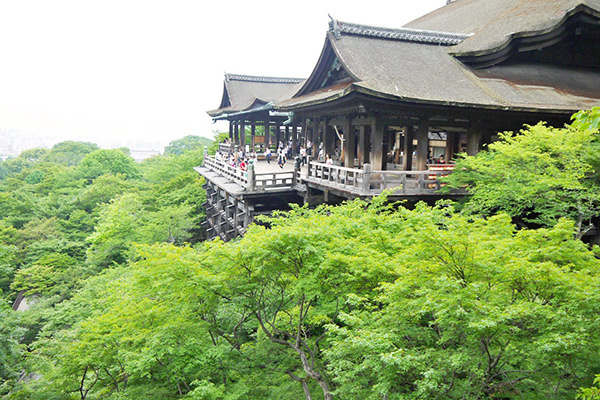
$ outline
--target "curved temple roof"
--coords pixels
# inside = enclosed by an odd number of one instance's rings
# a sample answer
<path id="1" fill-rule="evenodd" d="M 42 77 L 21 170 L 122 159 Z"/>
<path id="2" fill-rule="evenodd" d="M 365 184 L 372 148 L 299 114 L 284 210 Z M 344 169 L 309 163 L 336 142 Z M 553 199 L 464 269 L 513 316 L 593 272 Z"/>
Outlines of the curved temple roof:
<path id="1" fill-rule="evenodd" d="M 446 45 L 455 45 L 460 43 L 471 35 L 469 34 L 460 34 L 438 31 L 403 28 L 396 29 L 371 26 L 333 20 L 329 22 L 330 30 L 338 40 L 342 34 L 346 34 L 386 39 Z"/>
<path id="2" fill-rule="evenodd" d="M 567 17 L 578 12 L 585 12 L 600 18 L 600 0 L 457 0 L 448 5 L 423 16 L 407 24 L 406 28 L 421 29 L 442 29 L 457 33 L 473 33 L 469 38 L 452 49 L 453 54 L 464 55 L 492 52 L 507 45 L 515 35 L 525 35 L 542 34 L 560 27 Z"/>
<path id="3" fill-rule="evenodd" d="M 208 114 L 214 118 L 225 115 L 239 112 L 261 107 L 269 103 L 285 99 L 291 96 L 305 80 L 294 78 L 243 75 L 231 74 L 225 73 L 223 95 L 221 103 L 218 109 L 208 111 Z"/>
<path id="4" fill-rule="evenodd" d="M 582 13 L 591 18 L 591 26 L 600 26 L 600 0 L 458 0 L 398 29 L 374 27 L 332 20 L 321 55 L 312 75 L 292 98 L 278 104 L 282 110 L 291 110 L 331 101 L 354 92 L 404 102 L 462 107 L 523 111 L 540 111 L 564 113 L 600 105 L 600 68 L 582 68 L 577 66 L 518 59 L 482 69 L 475 69 L 461 61 L 457 54 L 469 51 L 493 52 L 520 32 L 543 31 L 545 35 L 555 29 L 564 30 L 561 24 L 577 13 Z M 562 40 L 562 36 L 554 36 L 548 46 Z M 505 61 L 515 53 L 508 53 L 499 62 Z M 346 77 L 337 80 L 331 76 Z"/>

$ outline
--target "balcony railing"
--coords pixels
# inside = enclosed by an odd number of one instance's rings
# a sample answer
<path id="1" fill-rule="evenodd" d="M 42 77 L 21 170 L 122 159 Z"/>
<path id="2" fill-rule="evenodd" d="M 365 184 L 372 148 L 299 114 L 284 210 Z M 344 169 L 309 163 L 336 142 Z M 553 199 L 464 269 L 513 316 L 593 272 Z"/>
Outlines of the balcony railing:
<path id="1" fill-rule="evenodd" d="M 253 165 L 249 163 L 247 171 L 243 171 L 239 168 L 234 167 L 221 160 L 217 160 L 213 157 L 205 156 L 204 161 L 204 166 L 208 168 L 229 180 L 234 182 L 242 186 L 248 191 L 264 191 L 290 188 L 294 187 L 299 180 L 300 176 L 299 170 L 278 172 L 256 173 Z"/>
<path id="2" fill-rule="evenodd" d="M 301 170 L 261 173 L 256 173 L 254 165 L 249 164 L 247 172 L 232 166 L 221 160 L 217 160 L 213 157 L 205 156 L 204 166 L 230 181 L 235 182 L 249 192 L 257 192 L 275 190 L 295 189 L 299 183 L 307 183 L 320 186 L 324 189 L 336 189 L 357 196 L 371 197 L 381 193 L 386 190 L 392 190 L 394 194 L 411 196 L 436 194 L 443 184 L 440 178 L 451 173 L 454 166 L 450 164 L 438 164 L 428 165 L 429 170 L 423 171 L 373 171 L 368 163 L 362 169 L 350 168 L 311 161 L 307 165 L 306 174 L 301 174 Z"/>
<path id="3" fill-rule="evenodd" d="M 310 161 L 308 165 L 307 173 L 304 179 L 311 183 L 333 188 L 361 196 L 370 196 L 379 194 L 385 190 L 393 190 L 395 194 L 414 195 L 421 195 L 434 194 L 441 188 L 442 182 L 438 179 L 451 173 L 453 165 L 449 164 L 437 165 L 431 165 L 430 170 L 422 171 L 372 171 L 369 164 L 365 164 L 363 169 L 350 168 Z"/>

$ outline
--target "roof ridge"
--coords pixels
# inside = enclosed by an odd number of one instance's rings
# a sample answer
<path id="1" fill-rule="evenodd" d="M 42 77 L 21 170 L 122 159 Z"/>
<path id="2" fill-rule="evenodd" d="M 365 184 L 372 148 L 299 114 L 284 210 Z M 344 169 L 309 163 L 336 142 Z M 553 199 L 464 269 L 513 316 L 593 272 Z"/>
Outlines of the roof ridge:
<path id="1" fill-rule="evenodd" d="M 239 81 L 257 82 L 266 83 L 271 83 L 294 84 L 301 83 L 305 79 L 297 78 L 279 77 L 259 76 L 245 75 L 233 74 L 225 73 L 225 80 L 230 81 L 234 80 Z"/>
<path id="2" fill-rule="evenodd" d="M 342 34 L 354 35 L 396 40 L 445 45 L 457 45 L 473 34 L 464 34 L 436 31 L 408 28 L 390 28 L 374 26 L 345 22 L 332 19 L 329 23 L 329 31 L 334 33 L 336 39 L 340 39 Z"/>

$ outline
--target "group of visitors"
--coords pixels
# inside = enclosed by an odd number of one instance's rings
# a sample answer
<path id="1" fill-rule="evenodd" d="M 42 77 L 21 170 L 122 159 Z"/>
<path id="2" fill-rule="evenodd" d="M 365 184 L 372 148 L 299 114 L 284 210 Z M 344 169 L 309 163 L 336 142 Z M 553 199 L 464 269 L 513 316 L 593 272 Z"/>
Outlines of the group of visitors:
<path id="1" fill-rule="evenodd" d="M 220 151 L 215 152 L 215 160 L 223 162 L 230 166 L 234 168 L 238 168 L 242 171 L 246 171 L 250 163 L 254 164 L 258 161 L 257 152 L 249 152 L 247 153 L 241 148 L 236 151 L 230 151 L 226 154 L 224 154 Z"/>
<path id="2" fill-rule="evenodd" d="M 428 153 L 427 164 L 446 164 L 447 162 L 445 158 L 444 154 L 442 154 L 438 157 L 436 158 L 431 156 L 431 151 Z"/>
<path id="3" fill-rule="evenodd" d="M 294 150 L 292 139 L 288 142 L 279 141 L 276 151 L 272 151 L 270 147 L 266 147 L 263 154 L 267 163 L 270 164 L 272 160 L 276 161 L 278 166 L 283 169 L 289 159 L 295 155 L 298 168 L 308 163 L 308 157 L 312 155 L 313 143 L 308 139 L 305 146 L 300 142 Z M 217 151 L 215 155 L 215 160 L 223 162 L 235 168 L 246 171 L 250 162 L 255 164 L 258 160 L 258 154 L 254 151 L 250 152 L 248 146 L 245 149 L 242 147 L 236 150 L 231 149 L 229 152 Z M 319 145 L 319 151 L 317 161 L 332 165 L 334 162 L 331 154 L 324 154 L 324 147 L 322 141 Z M 226 139 L 227 144 L 231 143 L 229 139 Z"/>

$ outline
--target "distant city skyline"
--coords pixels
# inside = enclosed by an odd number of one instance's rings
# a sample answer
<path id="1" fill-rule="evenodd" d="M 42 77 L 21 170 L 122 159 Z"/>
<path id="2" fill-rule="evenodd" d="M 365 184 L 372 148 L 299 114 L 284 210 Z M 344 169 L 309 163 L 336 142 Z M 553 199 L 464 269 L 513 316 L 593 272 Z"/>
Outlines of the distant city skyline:
<path id="1" fill-rule="evenodd" d="M 0 3 L 0 57 L 0 140 L 14 134 L 23 139 L 0 144 L 0 150 L 13 146 L 48 147 L 65 139 L 93 142 L 104 148 L 125 146 L 129 143 L 156 145 L 161 149 L 171 141 L 189 135 L 212 137 L 213 131 L 227 129 L 225 124 L 213 124 L 205 111 L 219 107 L 224 72 L 241 74 L 298 77 L 308 77 L 317 61 L 325 38 L 329 14 L 338 19 L 366 24 L 397 27 L 446 4 L 446 0 L 425 0 L 409 2 L 338 0 L 324 1 L 308 0 L 300 4 L 271 1 L 200 2 L 195 0 L 113 0 L 95 1 L 63 0 L 24 0 Z"/>

